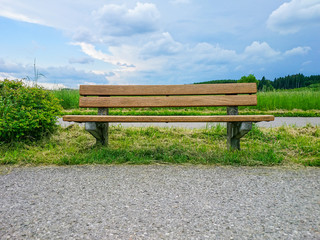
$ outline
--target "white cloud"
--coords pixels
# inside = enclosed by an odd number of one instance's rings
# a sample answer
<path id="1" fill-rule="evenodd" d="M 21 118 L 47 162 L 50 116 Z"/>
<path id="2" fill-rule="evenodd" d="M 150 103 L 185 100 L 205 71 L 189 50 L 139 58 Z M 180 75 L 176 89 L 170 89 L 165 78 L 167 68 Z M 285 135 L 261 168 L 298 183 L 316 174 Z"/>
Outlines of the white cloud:
<path id="1" fill-rule="evenodd" d="M 194 48 L 190 48 L 190 55 L 196 62 L 204 64 L 212 65 L 216 64 L 220 65 L 221 64 L 232 63 L 238 60 L 239 60 L 239 56 L 237 54 L 234 50 L 225 49 L 221 47 L 218 45 L 213 45 L 205 42 L 197 44 Z"/>
<path id="2" fill-rule="evenodd" d="M 283 54 L 287 56 L 300 55 L 304 55 L 308 53 L 311 49 L 310 47 L 297 47 L 290 50 L 288 50 Z"/>
<path id="3" fill-rule="evenodd" d="M 45 77 L 40 79 L 40 82 L 55 82 L 59 83 L 63 82 L 69 87 L 73 87 L 78 83 L 82 83 L 86 81 L 93 81 L 97 83 L 105 84 L 108 83 L 107 76 L 105 75 L 95 74 L 93 70 L 89 71 L 87 71 L 76 69 L 72 67 L 64 66 L 60 66 L 62 67 L 51 67 L 43 68 L 39 69 L 39 72 L 43 73 Z"/>
<path id="4" fill-rule="evenodd" d="M 48 83 L 38 82 L 36 83 L 32 81 L 30 81 L 23 79 L 22 81 L 28 86 L 34 86 L 35 84 L 39 86 L 44 88 L 45 89 L 52 90 L 56 90 L 60 89 L 67 88 L 64 84 L 60 84 Z"/>
<path id="5" fill-rule="evenodd" d="M 66 30 L 71 30 L 82 24 L 86 18 L 83 11 L 88 9 L 88 5 L 83 2 L 79 0 L 79 6 L 75 4 L 75 1 L 71 1 L 57 0 L 53 1 L 45 0 L 41 1 L 33 0 L 0 0 L 0 15 L 15 20 L 38 24 Z M 87 9 L 83 8 L 87 6 Z"/>
<path id="6" fill-rule="evenodd" d="M 273 61 L 277 60 L 277 58 L 281 56 L 281 52 L 275 50 L 270 47 L 268 43 L 264 42 L 261 43 L 257 41 L 254 41 L 251 45 L 246 47 L 243 54 L 243 57 L 249 61 L 252 62 L 260 63 L 268 61 Z"/>
<path id="7" fill-rule="evenodd" d="M 302 65 L 303 66 L 309 65 L 313 62 L 311 61 L 305 61 L 307 62 L 303 62 Z"/>
<path id="8" fill-rule="evenodd" d="M 94 61 L 94 59 L 87 57 L 83 57 L 81 58 L 70 58 L 69 61 L 70 64 L 86 64 L 93 63 Z"/>
<path id="9" fill-rule="evenodd" d="M 125 67 L 134 67 L 134 65 L 126 63 L 125 60 L 118 58 L 114 56 L 103 53 L 102 51 L 96 50 L 94 45 L 88 43 L 82 42 L 75 42 L 77 43 L 72 43 L 72 45 L 76 45 L 80 46 L 83 52 L 93 58 L 96 59 L 112 64 L 116 66 Z"/>
<path id="10" fill-rule="evenodd" d="M 8 79 L 11 80 L 18 79 L 12 75 L 11 74 L 6 72 L 1 72 L 0 70 L 0 80 Z"/>
<path id="11" fill-rule="evenodd" d="M 165 55 L 171 55 L 176 54 L 183 50 L 184 48 L 183 44 L 180 43 L 174 40 L 170 34 L 170 33 L 166 32 L 159 35 L 154 35 L 151 40 L 144 45 L 142 51 L 141 49 L 141 54 L 144 56 L 149 57 L 153 57 Z"/>
<path id="12" fill-rule="evenodd" d="M 205 42 L 192 45 L 182 43 L 174 40 L 170 33 L 153 34 L 151 41 L 141 45 L 137 44 L 113 46 L 108 47 L 108 54 L 102 52 L 95 49 L 94 45 L 86 43 L 75 43 L 81 47 L 83 52 L 96 59 L 113 64 L 115 67 L 112 71 L 112 75 L 107 76 L 109 83 L 118 84 L 127 84 L 129 78 L 130 81 L 142 81 L 153 76 L 165 76 L 169 78 L 179 72 L 183 73 L 187 78 L 192 76 L 196 72 L 226 73 L 231 70 L 238 69 L 239 71 L 249 66 L 255 66 L 259 69 L 267 64 L 281 61 L 293 55 L 297 55 L 306 54 L 310 51 L 310 47 L 298 47 L 282 52 L 274 49 L 266 42 L 254 41 L 243 50 L 243 52 L 237 53 L 235 50 L 224 48 L 217 44 L 212 44 Z M 105 77 L 107 73 L 94 71 L 97 74 L 104 74 Z M 158 77 L 159 82 L 162 77 Z"/>
<path id="13" fill-rule="evenodd" d="M 172 0 L 171 3 L 176 4 L 186 4 L 191 3 L 191 0 Z"/>
<path id="14" fill-rule="evenodd" d="M 32 87 L 36 85 L 37 85 L 45 89 L 52 90 L 56 90 L 60 89 L 67 88 L 64 84 L 60 84 L 48 83 L 39 82 L 35 83 L 34 81 L 30 81 L 25 79 L 21 79 L 22 82 L 27 86 Z M 17 78 L 8 74 L 2 73 L 0 71 L 0 81 L 3 81 L 4 79 L 13 80 L 17 80 Z"/>
<path id="15" fill-rule="evenodd" d="M 53 90 L 65 88 L 67 87 L 63 84 L 47 83 L 43 82 L 39 82 L 35 83 L 35 81 L 25 80 L 27 79 L 17 77 L 8 73 L 2 72 L 0 72 L 0 81 L 5 80 L 3 79 L 15 80 L 20 79 L 28 86 L 34 86 L 35 84 L 49 90 Z"/>
<path id="16" fill-rule="evenodd" d="M 45 77 L 39 77 L 37 83 L 47 88 L 61 86 L 57 83 L 63 83 L 63 85 L 69 87 L 74 88 L 81 84 L 85 82 L 91 81 L 97 84 L 108 84 L 108 78 L 113 76 L 115 74 L 111 71 L 103 74 L 90 71 L 79 70 L 72 67 L 68 67 L 64 66 L 60 67 L 42 67 L 40 66 L 36 69 Z M 34 70 L 32 65 L 24 65 L 16 63 L 11 63 L 7 62 L 0 58 L 0 79 L 24 79 L 29 80 L 33 82 L 34 75 Z"/>
<path id="17" fill-rule="evenodd" d="M 33 23 L 37 24 L 46 25 L 45 23 L 40 20 L 28 17 L 28 16 L 21 14 L 13 12 L 9 11 L 11 10 L 5 10 L 7 9 L 3 8 L 1 9 L 0 10 L 0 16 L 1 16 L 12 19 L 19 21 L 27 22 L 29 23 Z"/>
<path id="18" fill-rule="evenodd" d="M 291 0 L 291 1 L 283 4 L 270 15 L 266 25 L 272 30 L 278 32 L 282 34 L 286 34 L 295 33 L 306 27 L 310 25 L 319 25 L 320 21 L 320 0 Z"/>
<path id="19" fill-rule="evenodd" d="M 110 4 L 100 5 L 104 2 L 100 0 L 92 0 L 88 1 L 84 0 L 68 0 L 70 1 L 58 0 L 53 1 L 47 0 L 40 1 L 34 0 L 0 0 L 0 16 L 20 21 L 53 27 L 57 29 L 62 30 L 76 41 L 101 42 L 108 42 L 119 43 L 119 37 L 131 37 L 135 35 L 139 35 L 153 32 L 159 29 L 160 13 L 154 3 L 144 3 L 138 2 L 132 7 L 122 4 Z"/>
<path id="20" fill-rule="evenodd" d="M 106 71 L 96 70 L 92 70 L 92 74 L 93 73 L 97 75 L 103 75 L 109 77 L 111 77 L 115 75 L 115 73 L 113 72 Z"/>
<path id="21" fill-rule="evenodd" d="M 100 29 L 103 35 L 112 36 L 129 36 L 137 34 L 142 34 L 155 31 L 156 30 L 160 14 L 155 5 L 151 3 L 143 3 L 137 2 L 136 6 L 132 9 L 130 9 L 125 5 L 117 5 L 113 4 L 105 5 L 98 10 L 92 13 L 93 17 L 96 21 L 96 24 Z"/>

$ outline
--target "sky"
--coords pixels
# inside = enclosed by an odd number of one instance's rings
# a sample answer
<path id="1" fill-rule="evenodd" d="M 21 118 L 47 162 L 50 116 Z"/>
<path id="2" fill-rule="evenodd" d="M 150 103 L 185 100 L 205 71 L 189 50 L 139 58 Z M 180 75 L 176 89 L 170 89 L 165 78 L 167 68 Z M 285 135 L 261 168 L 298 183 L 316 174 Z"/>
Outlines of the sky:
<path id="1" fill-rule="evenodd" d="M 28 79 L 35 82 L 34 65 L 39 74 L 37 82 L 48 88 L 59 87 L 77 88 L 82 84 L 187 84 L 205 81 L 225 79 L 239 79 L 252 73 L 260 80 L 263 76 L 271 80 L 291 74 L 301 73 L 307 76 L 320 74 L 320 0 L 172 0 L 150 0 L 146 1 L 122 0 L 0 0 L 0 79 Z"/>

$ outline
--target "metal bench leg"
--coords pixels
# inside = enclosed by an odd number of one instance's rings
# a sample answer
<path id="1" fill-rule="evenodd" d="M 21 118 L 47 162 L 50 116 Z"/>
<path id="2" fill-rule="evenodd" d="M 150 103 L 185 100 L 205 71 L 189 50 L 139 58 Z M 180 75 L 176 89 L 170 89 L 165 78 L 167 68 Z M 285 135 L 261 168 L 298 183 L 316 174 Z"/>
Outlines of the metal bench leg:
<path id="1" fill-rule="evenodd" d="M 242 137 L 252 129 L 252 122 L 228 122 L 227 125 L 227 146 L 229 150 L 240 150 L 240 138 Z M 228 107 L 227 110 L 227 114 L 230 115 L 238 115 L 238 107 Z"/>
<path id="2" fill-rule="evenodd" d="M 105 146 L 109 145 L 108 144 L 108 135 L 109 123 L 88 122 L 87 122 L 85 124 L 85 130 L 86 130 L 92 135 L 96 138 L 96 143 L 99 144 L 99 143 Z M 108 108 L 99 108 L 98 111 L 98 115 L 108 115 Z"/>

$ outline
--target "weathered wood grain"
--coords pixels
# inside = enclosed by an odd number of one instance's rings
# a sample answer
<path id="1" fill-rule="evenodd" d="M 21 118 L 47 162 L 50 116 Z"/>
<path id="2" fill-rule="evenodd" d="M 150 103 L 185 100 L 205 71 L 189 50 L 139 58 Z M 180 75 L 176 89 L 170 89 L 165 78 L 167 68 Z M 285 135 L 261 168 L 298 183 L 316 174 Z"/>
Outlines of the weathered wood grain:
<path id="1" fill-rule="evenodd" d="M 229 115 L 219 116 L 123 116 L 109 115 L 105 116 L 93 115 L 67 115 L 63 116 L 63 121 L 84 122 L 250 122 L 269 121 L 273 121 L 275 116 L 269 115 L 233 115 L 227 116 Z"/>
<path id="2" fill-rule="evenodd" d="M 257 92 L 257 88 L 255 83 L 236 83 L 232 84 L 200 84 L 178 85 L 80 85 L 80 95 L 87 96 L 145 96 L 178 95 L 208 95 L 231 94 L 252 94 Z"/>
<path id="3" fill-rule="evenodd" d="M 230 95 L 226 96 L 220 95 L 215 96 L 183 96 L 161 97 L 81 97 L 79 102 L 79 106 L 88 108 L 93 107 L 93 108 L 98 107 L 111 107 L 123 108 L 138 107 L 195 107 L 218 106 L 248 106 L 257 105 L 257 95 Z"/>

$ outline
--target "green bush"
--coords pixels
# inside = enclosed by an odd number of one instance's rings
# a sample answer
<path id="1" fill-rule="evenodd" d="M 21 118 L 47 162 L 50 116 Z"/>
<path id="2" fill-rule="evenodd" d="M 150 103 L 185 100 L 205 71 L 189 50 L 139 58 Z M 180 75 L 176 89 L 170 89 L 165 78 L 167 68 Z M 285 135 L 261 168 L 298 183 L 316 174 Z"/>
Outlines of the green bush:
<path id="1" fill-rule="evenodd" d="M 57 98 L 56 98 L 49 92 L 37 86 L 31 87 L 26 86 L 22 81 L 15 80 L 15 81 L 5 79 L 4 81 L 0 82 L 0 141 L 8 142 L 13 141 L 30 139 L 31 140 L 36 140 L 41 138 L 41 137 L 54 130 L 56 126 L 56 117 L 62 109 Z"/>
<path id="2" fill-rule="evenodd" d="M 258 86 L 259 82 L 253 74 L 249 74 L 248 76 L 242 76 L 240 80 L 236 81 L 239 83 L 256 83 Z"/>

